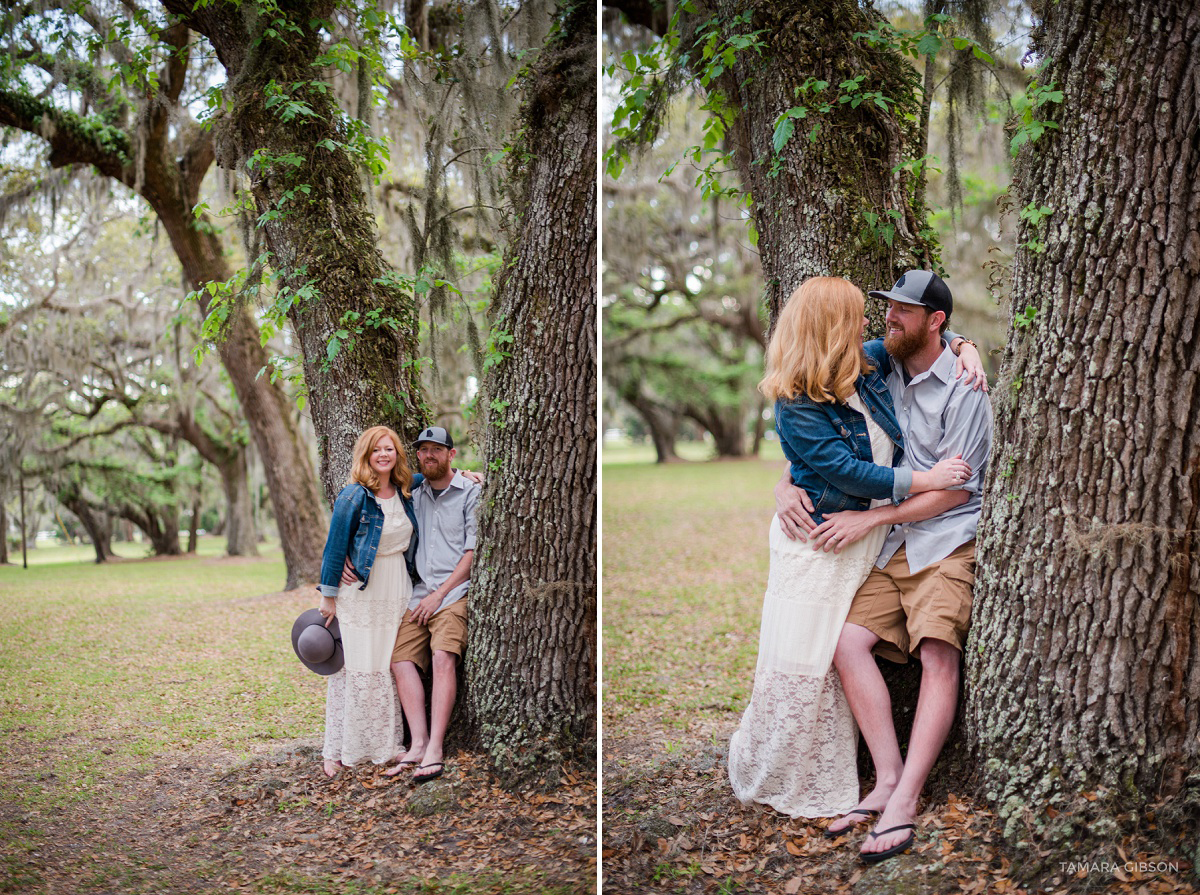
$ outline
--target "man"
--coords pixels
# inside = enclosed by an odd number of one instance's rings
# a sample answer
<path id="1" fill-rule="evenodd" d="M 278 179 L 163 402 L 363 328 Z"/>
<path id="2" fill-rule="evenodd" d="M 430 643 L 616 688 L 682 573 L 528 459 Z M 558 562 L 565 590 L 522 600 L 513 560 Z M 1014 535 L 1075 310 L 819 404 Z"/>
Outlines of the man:
<path id="1" fill-rule="evenodd" d="M 387 773 L 392 775 L 415 766 L 414 781 L 421 784 L 438 778 L 443 774 L 443 742 L 456 695 L 456 673 L 466 645 L 467 619 L 467 594 L 476 536 L 475 514 L 481 488 L 450 466 L 456 454 L 452 437 L 444 427 L 436 426 L 423 430 L 416 441 L 417 467 L 425 478 L 414 490 L 413 499 L 419 535 L 415 562 L 420 581 L 414 584 L 413 594 L 397 636 L 391 666 L 411 736 L 410 748 Z M 425 715 L 425 692 L 420 673 L 432 667 L 431 719 L 427 727 Z"/>
<path id="2" fill-rule="evenodd" d="M 939 460 L 960 454 L 973 471 L 961 490 L 924 492 L 895 505 L 861 512 L 833 513 L 815 528 L 805 509 L 812 506 L 803 492 L 782 481 L 775 491 L 783 529 L 791 537 L 812 533 L 815 549 L 840 550 L 880 524 L 893 525 L 874 568 L 856 595 L 833 657 L 849 703 L 870 751 L 876 771 L 876 786 L 855 808 L 829 825 L 829 834 L 844 831 L 878 814 L 880 819 L 862 847 L 863 860 L 876 862 L 908 849 L 915 839 L 913 824 L 920 792 L 951 727 L 957 702 L 961 653 L 968 625 L 975 564 L 974 543 L 991 440 L 992 418 L 987 396 L 956 375 L 955 354 L 943 339 L 953 300 L 947 285 L 931 271 L 909 271 L 888 291 L 870 291 L 869 296 L 887 300 L 886 338 L 863 346 L 886 375 L 904 441 L 903 467 L 928 471 Z M 909 654 L 918 656 L 922 666 L 920 693 L 906 760 L 901 759 L 886 686 L 872 654 L 905 663 Z"/>

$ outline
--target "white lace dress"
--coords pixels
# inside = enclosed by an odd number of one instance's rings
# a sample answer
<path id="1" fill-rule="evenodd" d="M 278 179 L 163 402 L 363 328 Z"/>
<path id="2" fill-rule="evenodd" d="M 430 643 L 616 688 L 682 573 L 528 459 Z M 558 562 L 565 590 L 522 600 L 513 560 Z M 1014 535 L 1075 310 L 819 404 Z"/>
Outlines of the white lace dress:
<path id="1" fill-rule="evenodd" d="M 388 763 L 401 752 L 402 713 L 390 669 L 390 661 L 403 612 L 411 597 L 412 585 L 404 558 L 413 530 L 398 493 L 390 499 L 377 499 L 385 517 L 377 554 L 364 590 L 357 583 L 340 587 L 336 607 L 345 656 L 344 667 L 328 678 L 323 757 L 351 765 L 367 759 L 377 764 Z"/>
<path id="2" fill-rule="evenodd" d="M 854 595 L 875 562 L 889 527 L 881 525 L 839 554 L 813 550 L 811 542 L 792 541 L 783 534 L 777 515 L 769 527 L 770 566 L 760 631 L 759 652 L 751 700 L 730 742 L 728 766 L 734 795 L 744 803 L 762 802 L 791 817 L 821 817 L 842 814 L 860 801 L 856 765 L 857 729 L 831 658 Z M 870 418 L 856 394 L 847 402 L 866 417 L 875 463 L 890 466 L 892 442 Z M 872 501 L 874 507 L 887 501 Z"/>

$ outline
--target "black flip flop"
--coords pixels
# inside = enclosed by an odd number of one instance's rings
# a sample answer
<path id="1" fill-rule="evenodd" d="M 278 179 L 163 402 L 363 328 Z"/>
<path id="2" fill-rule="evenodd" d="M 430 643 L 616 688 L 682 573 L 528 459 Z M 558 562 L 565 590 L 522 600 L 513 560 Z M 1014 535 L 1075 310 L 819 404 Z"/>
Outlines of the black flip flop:
<path id="1" fill-rule="evenodd" d="M 910 823 L 895 826 L 883 831 L 869 833 L 869 838 L 876 838 L 898 830 L 907 829 L 913 830 L 905 840 L 893 847 L 880 852 L 860 853 L 860 857 L 864 862 L 872 864 L 877 863 L 899 854 L 910 848 L 915 843 L 915 824 Z"/>
<path id="2" fill-rule="evenodd" d="M 444 762 L 435 762 L 427 765 L 421 765 L 415 770 L 418 771 L 432 767 L 439 767 L 436 772 L 426 775 L 419 776 L 414 771 L 413 780 L 415 784 L 423 784 L 439 778 L 444 774 Z"/>
<path id="3" fill-rule="evenodd" d="M 824 838 L 832 840 L 854 831 L 857 826 L 865 822 L 868 822 L 878 817 L 881 812 L 871 809 L 855 808 L 845 813 L 842 817 L 848 817 L 852 815 L 863 815 L 863 819 L 855 822 L 843 828 L 836 831 L 832 831 L 827 828 L 823 833 Z"/>

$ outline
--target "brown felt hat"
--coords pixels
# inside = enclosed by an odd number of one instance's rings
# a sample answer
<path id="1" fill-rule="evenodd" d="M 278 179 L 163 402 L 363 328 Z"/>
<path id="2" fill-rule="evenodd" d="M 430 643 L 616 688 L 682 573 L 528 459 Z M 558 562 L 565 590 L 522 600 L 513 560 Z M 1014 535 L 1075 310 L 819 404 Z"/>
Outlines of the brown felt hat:
<path id="1" fill-rule="evenodd" d="M 335 616 L 327 629 L 325 625 L 325 620 L 316 608 L 304 611 L 294 622 L 291 633 L 291 637 L 293 648 L 301 662 L 312 671 L 324 675 L 331 675 L 341 669 L 344 663 L 344 654 L 338 621 Z"/>

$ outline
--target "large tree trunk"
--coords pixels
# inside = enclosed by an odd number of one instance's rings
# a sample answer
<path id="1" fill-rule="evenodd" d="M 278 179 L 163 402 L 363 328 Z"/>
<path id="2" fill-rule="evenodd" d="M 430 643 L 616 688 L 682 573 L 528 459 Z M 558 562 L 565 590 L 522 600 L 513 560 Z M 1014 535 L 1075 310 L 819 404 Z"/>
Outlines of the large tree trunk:
<path id="1" fill-rule="evenodd" d="M 472 725 L 501 772 L 519 778 L 555 768 L 561 757 L 595 758 L 596 666 L 596 291 L 596 155 L 595 12 L 590 4 L 559 10 L 560 29 L 525 78 L 524 137 L 519 153 L 525 166 L 517 170 L 519 223 L 497 291 L 494 327 L 513 335 L 513 352 L 489 373 L 480 406 L 492 406 L 483 453 L 491 469 L 479 519 L 480 548 L 473 571 L 467 678 Z"/>
<path id="2" fill-rule="evenodd" d="M 1156 812 L 1159 827 L 1200 803 L 1194 772 L 1200 758 L 1200 562 L 1196 553 L 1200 502 L 1200 157 L 1200 8 L 1191 2 L 1108 3 L 1063 0 L 1044 4 L 1034 49 L 1049 65 L 1037 81 L 1060 86 L 1064 101 L 1036 110 L 1060 125 L 1023 152 L 1017 174 L 1016 207 L 1050 208 L 1048 219 L 1020 227 L 1013 285 L 1014 318 L 996 397 L 996 436 L 985 496 L 971 639 L 967 651 L 967 726 L 980 771 L 1011 836 L 1033 844 L 1061 843 L 1076 862 L 1113 850 L 1088 835 L 1114 840 L 1121 825 L 1145 822 L 1147 806 L 1162 798 L 1175 804 Z"/>
<path id="3" fill-rule="evenodd" d="M 286 589 L 293 589 L 303 583 L 318 581 L 326 531 L 325 505 L 310 456 L 310 447 L 303 439 L 290 401 L 281 388 L 270 383 L 270 376 L 257 374 L 266 364 L 266 356 L 249 308 L 239 308 L 237 321 L 219 345 L 222 360 L 233 384 L 260 458 L 287 568 Z"/>
<path id="4" fill-rule="evenodd" d="M 424 412 L 417 366 L 411 362 L 418 356 L 415 301 L 397 286 L 377 246 L 376 228 L 362 187 L 358 164 L 344 145 L 353 140 L 331 94 L 312 65 L 322 47 L 315 23 L 331 17 L 335 4 L 327 0 L 291 3 L 277 12 L 287 23 L 248 14 L 231 4 L 196 5 L 190 0 L 164 0 L 164 5 L 211 41 L 226 71 L 226 112 L 216 119 L 214 129 L 218 164 L 230 170 L 249 172 L 249 183 L 281 294 L 292 296 L 287 312 L 302 349 L 304 372 L 321 458 L 321 480 L 330 503 L 347 479 L 354 441 L 364 428 L 388 423 L 408 440 L 423 427 Z"/>
<path id="5" fill-rule="evenodd" d="M 871 30 L 883 21 L 877 12 L 848 0 L 818 5 L 798 0 L 698 0 L 680 21 L 691 70 L 699 76 L 706 66 L 700 55 L 712 27 L 723 41 L 761 31 L 762 55 L 748 48 L 736 52 L 735 62 L 710 82 L 709 94 L 719 91 L 731 122 L 726 137 L 744 190 L 752 199 L 772 329 L 782 303 L 803 280 L 816 275 L 845 276 L 863 289 L 887 287 L 906 269 L 930 266 L 937 251 L 926 233 L 925 210 L 915 202 L 913 177 L 895 167 L 925 154 L 915 121 L 919 106 L 917 79 L 913 69 L 898 52 L 851 36 Z M 840 83 L 864 75 L 859 93 L 879 92 L 897 103 L 885 110 L 872 101 L 838 102 Z M 790 108 L 805 107 L 807 117 L 794 120 L 795 131 L 777 156 L 772 142 L 777 122 Z M 730 25 L 748 11 L 749 24 Z M 817 92 L 809 78 L 829 83 Z M 809 82 L 808 94 L 796 92 Z M 873 227 L 869 215 L 879 216 Z"/>
<path id="6" fill-rule="evenodd" d="M 4 502 L 3 493 L 0 491 L 0 566 L 7 564 L 9 562 L 8 547 L 8 519 L 7 512 Z"/>

